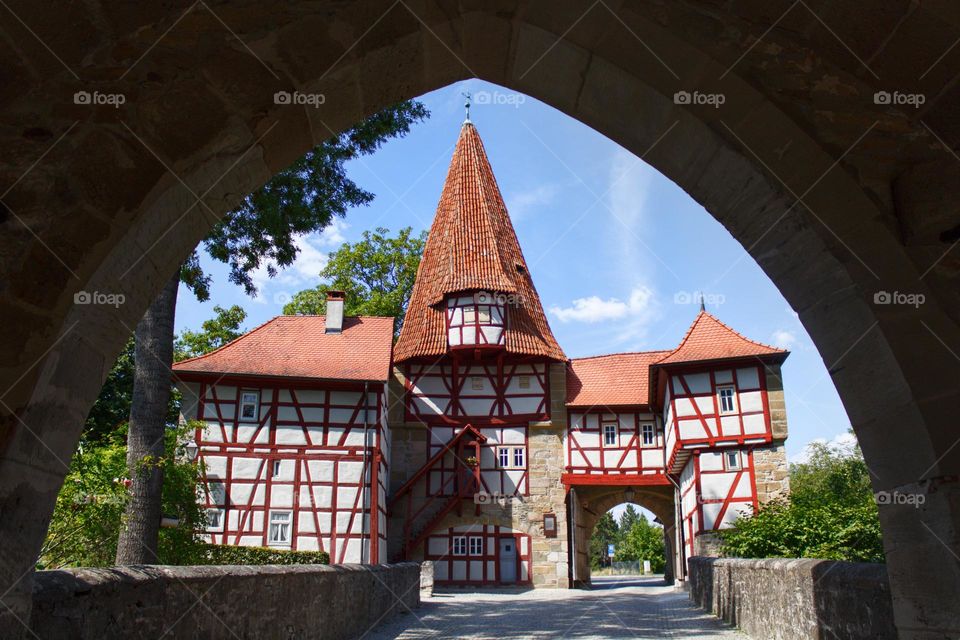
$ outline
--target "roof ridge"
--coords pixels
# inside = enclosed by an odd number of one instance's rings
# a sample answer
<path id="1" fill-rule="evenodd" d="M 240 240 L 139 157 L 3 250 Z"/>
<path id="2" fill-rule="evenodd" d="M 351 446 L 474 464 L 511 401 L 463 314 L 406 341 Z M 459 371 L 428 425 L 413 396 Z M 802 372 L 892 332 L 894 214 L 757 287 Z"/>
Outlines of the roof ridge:
<path id="1" fill-rule="evenodd" d="M 594 359 L 608 357 L 627 355 L 645 355 L 659 353 L 663 353 L 668 354 L 672 352 L 670 349 L 653 349 L 655 350 L 637 351 L 631 351 L 617 352 L 606 354 L 597 354 L 589 356 L 585 356 L 570 358 L 570 361 Z"/>
<path id="2" fill-rule="evenodd" d="M 195 362 L 213 355 L 240 341 L 257 332 L 278 319 L 286 316 L 275 316 L 246 332 L 234 339 L 209 352 L 173 363 L 178 365 L 190 362 Z"/>

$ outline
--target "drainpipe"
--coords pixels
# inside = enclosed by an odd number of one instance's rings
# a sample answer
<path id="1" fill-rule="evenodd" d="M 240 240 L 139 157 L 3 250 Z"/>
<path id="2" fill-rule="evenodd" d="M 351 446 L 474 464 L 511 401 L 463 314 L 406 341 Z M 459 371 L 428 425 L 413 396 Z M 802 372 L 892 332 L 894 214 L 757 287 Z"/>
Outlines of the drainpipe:
<path id="1" fill-rule="evenodd" d="M 361 491 L 364 491 L 362 503 L 361 530 L 361 552 L 360 563 L 364 565 L 365 551 L 364 539 L 367 532 L 366 521 L 365 517 L 368 511 L 368 498 L 369 494 L 363 489 L 363 485 L 366 479 L 369 455 L 368 436 L 368 407 L 369 401 L 368 386 L 368 382 L 364 382 L 363 391 L 363 404 L 364 408 L 363 415 L 364 426 L 363 431 L 363 453 L 362 476 Z M 372 483 L 369 491 L 373 491 Z M 370 474 L 372 480 L 373 473 Z"/>

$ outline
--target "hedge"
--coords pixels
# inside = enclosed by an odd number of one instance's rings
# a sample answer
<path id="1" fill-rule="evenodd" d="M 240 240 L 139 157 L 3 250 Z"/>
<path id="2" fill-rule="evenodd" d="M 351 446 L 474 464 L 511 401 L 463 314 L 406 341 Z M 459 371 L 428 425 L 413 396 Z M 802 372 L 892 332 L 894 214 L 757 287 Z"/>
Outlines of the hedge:
<path id="1" fill-rule="evenodd" d="M 200 551 L 198 564 L 221 565 L 287 565 L 310 564 L 329 564 L 329 553 L 322 551 L 295 551 L 261 547 L 253 547 L 218 545 L 208 545 Z"/>

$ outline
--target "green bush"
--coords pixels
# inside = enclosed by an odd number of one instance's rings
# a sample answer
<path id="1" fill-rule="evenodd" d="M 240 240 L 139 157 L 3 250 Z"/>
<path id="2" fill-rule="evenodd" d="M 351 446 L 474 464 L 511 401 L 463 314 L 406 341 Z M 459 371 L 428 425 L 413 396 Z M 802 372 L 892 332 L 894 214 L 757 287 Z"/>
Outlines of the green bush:
<path id="1" fill-rule="evenodd" d="M 197 564 L 218 565 L 288 565 L 311 564 L 329 564 L 329 553 L 322 551 L 295 551 L 261 547 L 249 547 L 218 545 L 205 545 L 198 553 Z"/>
<path id="2" fill-rule="evenodd" d="M 722 551 L 726 556 L 757 558 L 774 557 L 795 557 L 829 559 L 859 562 L 884 562 L 884 558 L 878 510 L 869 481 L 869 473 L 859 449 L 855 446 L 845 449 L 831 448 L 824 444 L 813 444 L 809 462 L 790 465 L 791 490 L 790 498 L 772 501 L 760 507 L 754 515 L 737 519 L 734 528 L 721 531 Z"/>

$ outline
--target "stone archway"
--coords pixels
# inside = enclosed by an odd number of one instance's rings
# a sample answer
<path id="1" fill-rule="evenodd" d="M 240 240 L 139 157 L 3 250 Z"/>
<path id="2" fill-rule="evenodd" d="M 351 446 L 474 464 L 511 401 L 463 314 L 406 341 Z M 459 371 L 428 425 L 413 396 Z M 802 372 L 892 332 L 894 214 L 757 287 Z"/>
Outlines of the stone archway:
<path id="1" fill-rule="evenodd" d="M 162 283 L 222 212 L 322 138 L 391 102 L 474 75 L 539 98 L 602 132 L 670 177 L 726 226 L 783 292 L 819 348 L 860 439 L 877 490 L 925 493 L 924 508 L 891 504 L 880 509 L 898 625 L 903 638 L 960 631 L 954 595 L 960 588 L 958 488 L 960 453 L 954 408 L 960 395 L 960 287 L 956 287 L 960 163 L 948 146 L 958 143 L 956 75 L 960 16 L 949 7 L 884 3 L 838 6 L 786 1 L 744 6 L 694 2 L 665 5 L 655 2 L 533 3 L 406 2 L 302 3 L 268 7 L 243 3 L 140 3 L 135 10 L 87 3 L 52 7 L 23 0 L 9 3 L 2 41 L 6 91 L 0 95 L 4 155 L 0 251 L 5 360 L 0 371 L 0 587 L 6 607 L 0 617 L 23 616 L 29 609 L 29 573 L 87 409 L 122 343 Z M 275 103 L 275 91 L 323 92 L 323 108 Z M 120 308 L 73 304 L 78 291 L 124 294 Z M 878 292 L 922 293 L 926 301 L 917 308 L 875 303 Z M 877 91 L 925 94 L 920 109 L 873 97 Z M 686 104 L 680 92 L 724 95 L 723 105 Z M 122 106 L 96 105 L 76 93 L 123 95 Z"/>
<path id="2" fill-rule="evenodd" d="M 570 520 L 575 528 L 573 546 L 573 584 L 577 586 L 590 584 L 591 573 L 589 554 L 589 543 L 599 519 L 612 508 L 626 502 L 637 504 L 649 510 L 661 522 L 665 532 L 666 561 L 665 578 L 668 582 L 673 582 L 678 566 L 674 541 L 676 512 L 673 486 L 593 486 L 572 487 L 569 493 L 569 509 L 572 513 Z M 630 499 L 624 492 L 630 489 Z"/>

